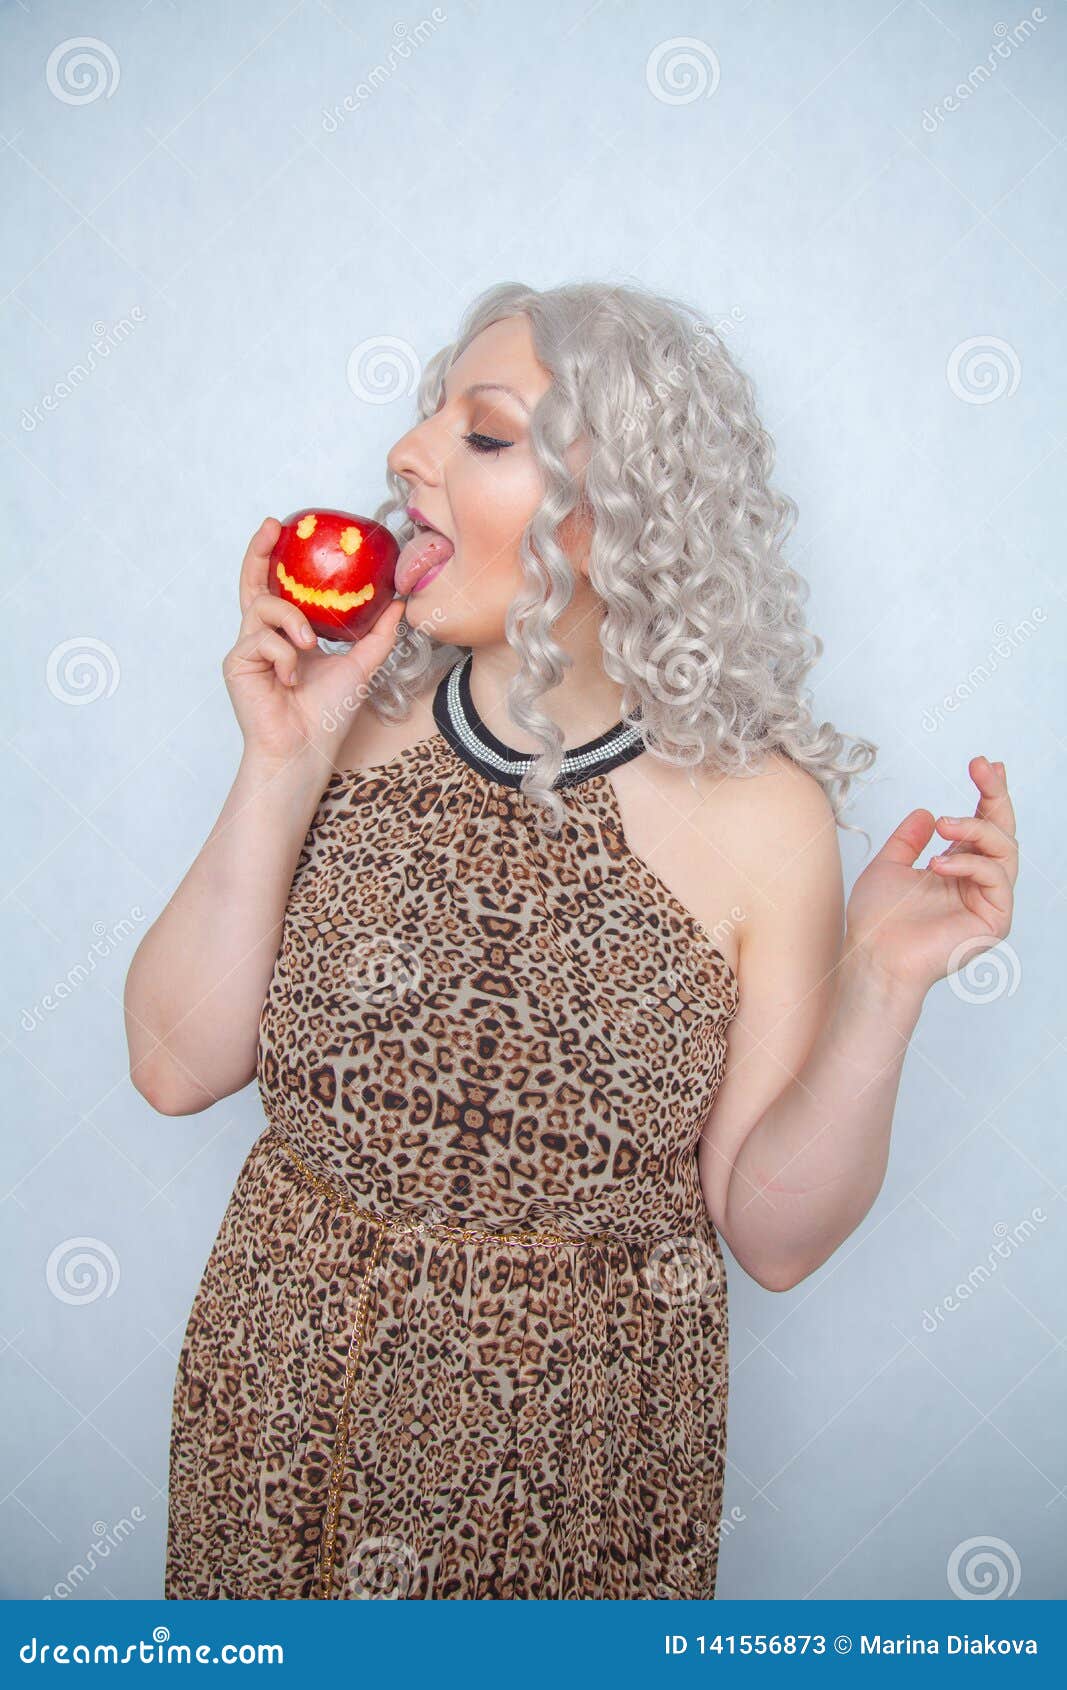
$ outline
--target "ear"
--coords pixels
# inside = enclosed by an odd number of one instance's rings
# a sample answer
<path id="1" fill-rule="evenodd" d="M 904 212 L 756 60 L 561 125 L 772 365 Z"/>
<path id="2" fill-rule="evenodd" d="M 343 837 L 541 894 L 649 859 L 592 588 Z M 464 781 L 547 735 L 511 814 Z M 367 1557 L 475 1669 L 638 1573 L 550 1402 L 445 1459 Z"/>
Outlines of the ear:
<path id="1" fill-rule="evenodd" d="M 560 525 L 558 532 L 559 543 L 568 556 L 575 571 L 583 580 L 588 580 L 589 556 L 593 531 L 592 514 L 583 500 L 572 510 Z"/>

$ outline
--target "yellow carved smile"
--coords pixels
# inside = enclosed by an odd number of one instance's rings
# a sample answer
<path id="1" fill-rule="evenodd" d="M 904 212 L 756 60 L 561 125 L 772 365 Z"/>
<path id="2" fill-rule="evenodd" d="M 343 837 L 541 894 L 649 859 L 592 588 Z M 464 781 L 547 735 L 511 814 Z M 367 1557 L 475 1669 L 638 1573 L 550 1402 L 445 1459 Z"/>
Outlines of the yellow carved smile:
<path id="1" fill-rule="evenodd" d="M 369 583 L 354 592 L 342 593 L 333 588 L 319 589 L 307 586 L 295 580 L 279 562 L 278 567 L 278 579 L 297 602 L 332 611 L 346 612 L 372 599 L 375 593 L 374 585 Z"/>

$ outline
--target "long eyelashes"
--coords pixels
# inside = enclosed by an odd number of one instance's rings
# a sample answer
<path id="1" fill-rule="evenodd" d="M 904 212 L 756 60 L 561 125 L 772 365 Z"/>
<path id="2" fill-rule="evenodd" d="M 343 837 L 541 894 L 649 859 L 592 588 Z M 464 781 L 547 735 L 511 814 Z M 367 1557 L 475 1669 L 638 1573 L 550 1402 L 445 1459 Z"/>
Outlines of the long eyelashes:
<path id="1" fill-rule="evenodd" d="M 494 438 L 477 433 L 468 433 L 463 437 L 474 451 L 482 453 L 492 452 L 496 453 L 511 446 L 513 442 L 499 440 Z"/>

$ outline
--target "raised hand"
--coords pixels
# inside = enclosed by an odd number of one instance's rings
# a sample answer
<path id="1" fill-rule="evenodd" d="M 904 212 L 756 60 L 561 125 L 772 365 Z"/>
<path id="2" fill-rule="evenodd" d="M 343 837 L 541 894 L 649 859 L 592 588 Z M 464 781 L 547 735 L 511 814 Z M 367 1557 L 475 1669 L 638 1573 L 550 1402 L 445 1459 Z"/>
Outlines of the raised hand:
<path id="1" fill-rule="evenodd" d="M 973 817 L 935 817 L 928 809 L 916 809 L 906 817 L 857 880 L 847 906 L 845 951 L 860 951 L 897 983 L 923 991 L 1005 937 L 1010 929 L 1019 859 L 1014 814 L 1003 765 L 979 756 L 971 759 L 967 769 L 980 794 Z M 921 870 L 913 865 L 936 832 L 952 843 Z"/>

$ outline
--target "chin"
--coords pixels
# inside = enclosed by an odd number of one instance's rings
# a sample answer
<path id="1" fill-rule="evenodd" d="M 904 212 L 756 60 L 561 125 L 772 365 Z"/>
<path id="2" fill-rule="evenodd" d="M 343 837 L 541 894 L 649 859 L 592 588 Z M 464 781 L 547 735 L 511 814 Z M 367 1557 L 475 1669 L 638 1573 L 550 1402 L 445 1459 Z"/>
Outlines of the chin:
<path id="1" fill-rule="evenodd" d="M 410 626 L 422 625 L 437 643 L 470 649 L 506 644 L 505 619 L 503 615 L 498 619 L 490 617 L 481 608 L 472 608 L 469 604 L 444 601 L 439 604 L 427 602 L 424 609 L 419 607 L 419 599 L 425 595 L 416 595 L 414 601 L 409 601 L 405 616 Z M 426 591 L 425 596 L 428 602 L 433 591 L 433 586 Z"/>
<path id="2" fill-rule="evenodd" d="M 422 627 L 438 643 L 468 647 L 504 642 L 507 605 L 501 606 L 497 615 L 492 607 L 478 602 L 477 591 L 458 587 L 455 581 L 448 581 L 448 567 L 421 590 L 409 594 L 405 600 L 404 620 L 412 627 Z"/>

